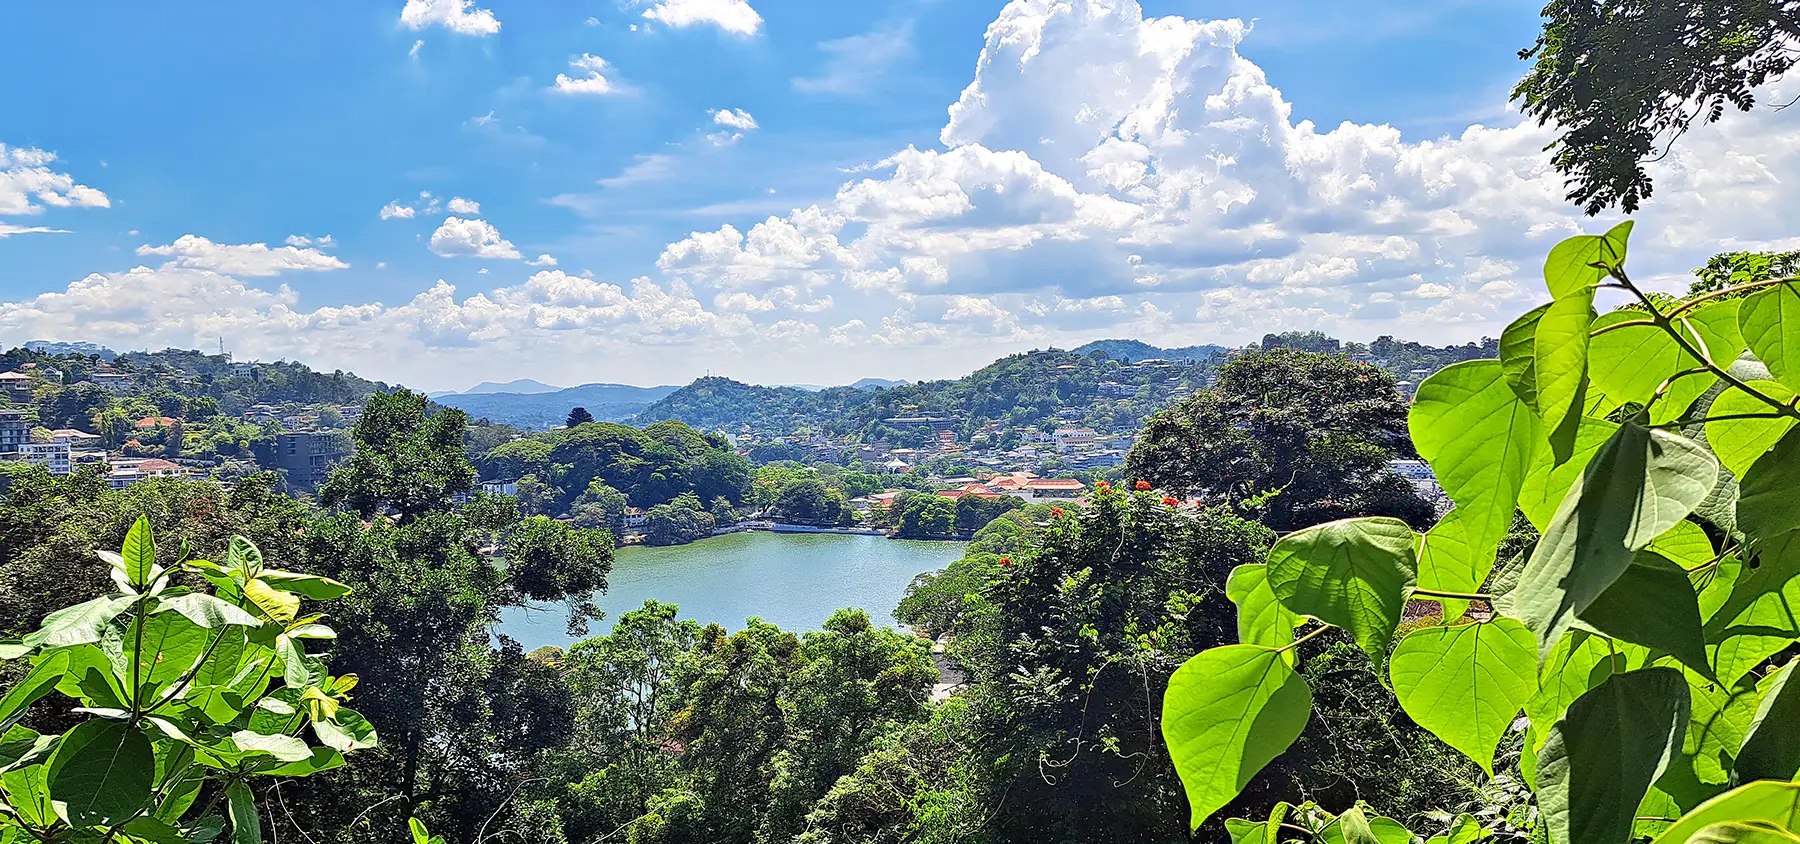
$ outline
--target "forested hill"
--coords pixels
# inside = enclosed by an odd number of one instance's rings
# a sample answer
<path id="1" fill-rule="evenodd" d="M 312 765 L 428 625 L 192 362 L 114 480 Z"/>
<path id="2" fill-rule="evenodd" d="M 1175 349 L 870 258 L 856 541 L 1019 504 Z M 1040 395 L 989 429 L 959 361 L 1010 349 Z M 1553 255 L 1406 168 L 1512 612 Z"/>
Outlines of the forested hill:
<path id="1" fill-rule="evenodd" d="M 234 362 L 229 356 L 177 349 L 119 354 L 110 364 L 96 356 L 78 354 L 46 354 L 21 348 L 0 354 L 0 370 L 41 374 L 36 388 L 39 404 L 74 403 L 86 409 L 64 421 L 84 427 L 88 408 L 109 394 L 93 384 L 85 384 L 96 372 L 123 379 L 128 386 L 122 392 L 146 398 L 150 404 L 157 404 L 159 397 L 174 396 L 186 401 L 209 398 L 220 412 L 235 416 L 258 404 L 280 405 L 359 404 L 374 392 L 392 390 L 392 386 L 341 371 L 320 373 L 299 362 Z"/>
<path id="2" fill-rule="evenodd" d="M 894 418 L 951 417 L 960 433 L 969 435 L 995 421 L 1007 427 L 1090 427 L 1103 431 L 1134 431 L 1156 411 L 1209 384 L 1214 368 L 1228 359 L 1231 350 L 1209 345 L 1164 349 L 1133 340 L 1099 340 L 1068 351 L 1051 349 L 1008 356 L 959 379 L 921 382 L 876 389 L 832 388 L 820 390 L 752 385 L 720 377 L 701 378 L 644 408 L 631 422 L 640 425 L 666 420 L 678 420 L 703 430 L 787 434 L 805 431 L 908 443 L 929 429 L 884 423 Z M 1479 343 L 1436 347 L 1382 337 L 1370 344 L 1344 343 L 1315 331 L 1267 335 L 1261 345 L 1348 354 L 1391 371 L 1401 380 L 1417 380 L 1419 370 L 1434 371 L 1462 360 L 1497 356 L 1497 342 L 1487 337 Z"/>
<path id="3" fill-rule="evenodd" d="M 1088 342 L 1072 350 L 1073 354 L 1086 356 L 1098 352 L 1104 352 L 1107 357 L 1116 360 L 1139 361 L 1154 359 L 1192 361 L 1210 361 L 1228 351 L 1226 347 L 1208 344 L 1171 348 L 1160 348 L 1138 340 L 1120 339 L 1106 339 Z"/>
<path id="4" fill-rule="evenodd" d="M 637 424 L 676 419 L 702 429 L 784 434 L 804 430 L 835 435 L 862 434 L 864 438 L 906 442 L 927 429 L 904 430 L 883 420 L 929 417 L 954 417 L 957 429 L 969 434 L 994 421 L 1013 426 L 1083 425 L 1112 430 L 1128 430 L 1177 397 L 1204 386 L 1211 368 L 1192 362 L 1142 366 L 1057 349 L 1009 356 L 960 379 L 923 382 L 873 390 L 835 388 L 819 391 L 750 385 L 718 377 L 701 379 L 646 408 L 636 419 Z"/>
<path id="5" fill-rule="evenodd" d="M 603 421 L 624 421 L 654 402 L 676 391 L 674 386 L 640 387 L 620 384 L 596 383 L 545 392 L 522 393 L 514 392 L 474 392 L 436 396 L 433 400 L 440 404 L 464 410 L 472 416 L 529 430 L 543 430 L 563 425 L 573 407 L 584 407 L 596 419 Z"/>

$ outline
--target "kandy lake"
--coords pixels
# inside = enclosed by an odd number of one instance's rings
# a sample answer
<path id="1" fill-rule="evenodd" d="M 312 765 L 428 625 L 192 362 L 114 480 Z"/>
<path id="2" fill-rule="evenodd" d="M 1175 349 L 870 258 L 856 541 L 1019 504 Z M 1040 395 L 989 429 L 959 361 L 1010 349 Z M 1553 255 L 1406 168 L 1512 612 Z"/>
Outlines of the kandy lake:
<path id="1" fill-rule="evenodd" d="M 589 627 L 591 636 L 609 632 L 615 618 L 651 599 L 680 605 L 681 616 L 738 630 L 751 615 L 796 632 L 818 628 L 837 608 L 854 607 L 866 610 L 877 625 L 897 626 L 891 614 L 915 575 L 940 568 L 962 556 L 964 543 L 896 540 L 878 536 L 797 534 L 746 532 L 710 538 L 687 545 L 655 548 L 634 546 L 618 549 L 606 592 L 597 599 L 607 618 Z M 543 645 L 565 646 L 576 640 L 566 632 L 567 611 L 559 604 L 528 610 L 512 609 L 504 614 L 498 631 L 519 640 L 527 651 Z"/>

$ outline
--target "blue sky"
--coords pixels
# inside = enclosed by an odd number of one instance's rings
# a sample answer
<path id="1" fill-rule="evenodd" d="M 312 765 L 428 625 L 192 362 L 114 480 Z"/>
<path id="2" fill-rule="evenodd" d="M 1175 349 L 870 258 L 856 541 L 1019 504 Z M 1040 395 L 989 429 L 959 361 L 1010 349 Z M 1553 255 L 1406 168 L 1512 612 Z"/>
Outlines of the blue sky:
<path id="1" fill-rule="evenodd" d="M 241 357 L 286 357 L 438 390 L 489 380 L 681 382 L 709 371 L 767 383 L 955 376 L 1007 352 L 1118 335 L 1171 344 L 1250 341 L 1269 329 L 1318 327 L 1360 340 L 1384 333 L 1448 343 L 1492 333 L 1535 295 L 1533 255 L 1586 222 L 1563 204 L 1537 150 L 1546 138 L 1505 108 L 1537 21 L 1534 2 L 1322 3 L 995 0 L 597 0 L 583 3 L 399 0 L 282 5 L 197 3 L 20 6 L 0 33 L 0 71 L 14 80 L 0 124 L 0 344 L 48 336 L 135 347 L 226 345 Z M 1749 155 L 1729 190 L 1766 191 L 1788 164 L 1782 123 L 1757 115 L 1695 139 L 1691 162 L 1671 161 L 1669 178 L 1709 186 L 1701 155 Z M 1704 202 L 1650 208 L 1667 244 L 1646 260 L 1672 281 L 1722 237 L 1763 244 L 1788 236 L 1765 223 L 1715 233 Z"/>

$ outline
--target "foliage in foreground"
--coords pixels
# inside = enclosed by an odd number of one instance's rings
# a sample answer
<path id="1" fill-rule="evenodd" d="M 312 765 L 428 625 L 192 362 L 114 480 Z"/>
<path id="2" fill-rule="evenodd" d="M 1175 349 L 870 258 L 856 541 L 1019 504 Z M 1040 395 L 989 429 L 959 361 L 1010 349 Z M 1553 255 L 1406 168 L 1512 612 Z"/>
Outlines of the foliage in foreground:
<path id="1" fill-rule="evenodd" d="M 1640 290 L 1624 271 L 1629 222 L 1601 236 L 1574 237 L 1551 250 L 1544 273 L 1553 301 L 1516 320 L 1502 336 L 1500 360 L 1459 363 L 1424 381 L 1408 418 L 1413 439 L 1457 506 L 1421 536 L 1397 518 L 1355 518 L 1314 525 L 1280 538 L 1263 561 L 1241 565 L 1230 575 L 1241 642 L 1200 652 L 1171 677 L 1161 727 L 1184 783 L 1195 828 L 1232 801 L 1305 731 L 1317 694 L 1297 663 L 1301 645 L 1329 630 L 1342 630 L 1377 664 L 1411 718 L 1493 775 L 1499 746 L 1519 740 L 1516 773 L 1530 788 L 1536 808 L 1502 816 L 1447 818 L 1441 837 L 1454 844 L 1505 832 L 1555 844 L 1617 844 L 1643 836 L 1664 843 L 1800 840 L 1800 683 L 1791 683 L 1800 633 L 1800 432 L 1800 286 L 1785 278 L 1750 282 L 1667 305 Z M 1264 820 L 1227 822 L 1238 844 L 1308 841 L 1400 842 L 1412 833 L 1359 803 L 1338 815 L 1282 803 Z M 1450 623 L 1420 627 L 1395 640 L 1403 606 L 1413 598 L 1439 601 Z M 1495 566 L 1517 509 L 1542 533 L 1534 548 Z M 1598 316 L 1593 305 L 1600 289 L 1622 289 L 1636 305 Z M 1527 719 L 1523 737 L 1509 736 L 1521 710 Z"/>
<path id="2" fill-rule="evenodd" d="M 343 766 L 345 754 L 376 745 L 375 729 L 345 703 L 356 675 L 332 676 L 319 656 L 306 652 L 306 642 L 336 637 L 316 614 L 301 615 L 302 601 L 341 598 L 351 590 L 328 578 L 266 568 L 255 544 L 235 537 L 223 564 L 176 554 L 158 554 L 148 519 L 140 517 L 126 536 L 120 553 L 97 552 L 111 567 L 112 592 L 49 614 L 36 631 L 15 642 L 0 642 L 0 658 L 30 662 L 30 670 L 0 701 L 0 841 L 13 842 L 203 842 L 215 840 L 229 823 L 233 842 L 261 842 L 261 822 L 251 783 L 260 778 L 306 776 Z M 37 702 L 54 692 L 77 702 L 75 724 L 60 732 L 41 733 L 22 724 Z"/>

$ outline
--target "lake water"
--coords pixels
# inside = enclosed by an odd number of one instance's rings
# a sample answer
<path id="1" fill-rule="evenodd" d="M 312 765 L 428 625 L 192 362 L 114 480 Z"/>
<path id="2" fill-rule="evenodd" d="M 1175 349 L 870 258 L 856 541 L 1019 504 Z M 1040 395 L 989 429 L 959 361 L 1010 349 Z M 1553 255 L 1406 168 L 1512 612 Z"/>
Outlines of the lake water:
<path id="1" fill-rule="evenodd" d="M 818 629 L 837 608 L 864 608 L 878 625 L 897 626 L 891 614 L 914 576 L 940 568 L 961 557 L 964 543 L 896 540 L 873 536 L 741 532 L 714 537 L 687 545 L 666 547 L 624 547 L 617 552 L 607 591 L 596 600 L 607 616 L 589 629 L 594 636 L 609 631 L 618 614 L 641 607 L 648 598 L 679 605 L 682 617 L 739 630 L 752 615 L 790 630 Z M 497 630 L 521 642 L 527 651 L 543 645 L 565 646 L 576 640 L 566 633 L 567 611 L 560 605 L 506 611 Z"/>

